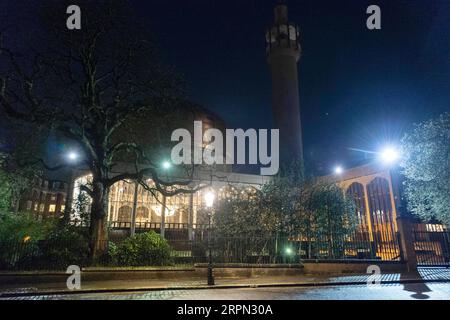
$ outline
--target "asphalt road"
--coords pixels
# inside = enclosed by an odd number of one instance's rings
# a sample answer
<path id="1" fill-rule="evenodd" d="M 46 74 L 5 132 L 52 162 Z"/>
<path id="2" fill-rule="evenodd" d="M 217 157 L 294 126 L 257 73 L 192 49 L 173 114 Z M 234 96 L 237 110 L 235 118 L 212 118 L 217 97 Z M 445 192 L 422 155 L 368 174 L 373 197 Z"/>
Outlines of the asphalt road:
<path id="1" fill-rule="evenodd" d="M 287 300 L 388 300 L 423 299 L 450 300 L 450 283 L 418 283 L 416 284 L 389 284 L 370 287 L 366 285 L 337 286 L 317 287 L 282 287 L 260 288 L 230 289 L 179 290 L 152 291 L 148 292 L 100 294 L 78 294 L 45 296 L 19 297 L 13 299 L 53 300 L 57 299 L 82 300 L 155 300 L 194 300 L 203 299 L 208 300 L 212 299 L 217 300 L 274 300 L 278 299 Z"/>

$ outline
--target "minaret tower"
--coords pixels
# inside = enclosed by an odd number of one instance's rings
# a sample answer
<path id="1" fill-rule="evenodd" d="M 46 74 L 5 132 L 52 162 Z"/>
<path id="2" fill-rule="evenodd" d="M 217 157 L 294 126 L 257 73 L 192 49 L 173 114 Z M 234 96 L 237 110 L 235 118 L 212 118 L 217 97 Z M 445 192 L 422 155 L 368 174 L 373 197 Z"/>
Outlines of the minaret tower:
<path id="1" fill-rule="evenodd" d="M 295 160 L 303 164 L 303 152 L 301 126 L 300 114 L 298 76 L 297 65 L 300 55 L 301 49 L 299 41 L 299 33 L 297 25 L 288 21 L 287 5 L 280 3 L 274 8 L 275 18 L 274 24 L 270 27 L 266 33 L 266 46 L 267 60 L 270 67 L 272 78 L 272 106 L 274 115 L 275 125 L 280 131 L 280 163 L 289 164 Z"/>

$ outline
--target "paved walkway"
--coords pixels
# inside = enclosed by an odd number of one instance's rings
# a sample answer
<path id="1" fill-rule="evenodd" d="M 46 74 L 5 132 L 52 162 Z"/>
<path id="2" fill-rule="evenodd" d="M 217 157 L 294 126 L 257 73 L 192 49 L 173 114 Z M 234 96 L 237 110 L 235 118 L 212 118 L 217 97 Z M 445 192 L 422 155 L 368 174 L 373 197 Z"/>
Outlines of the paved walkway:
<path id="1" fill-rule="evenodd" d="M 357 285 L 309 287 L 269 287 L 247 288 L 213 289 L 203 290 L 168 290 L 150 291 L 97 293 L 99 292 L 67 294 L 49 294 L 22 296 L 12 296 L 4 300 L 218 300 L 222 304 L 235 304 L 239 301 L 245 304 L 247 300 L 261 300 L 260 305 L 268 305 L 273 300 L 398 300 L 450 300 L 450 283 L 412 283 L 410 284 L 382 284 L 378 286 L 369 287 L 365 285 Z M 183 306 L 186 302 L 175 304 L 173 309 L 167 309 L 168 314 L 178 306 Z M 195 306 L 195 302 L 188 302 L 187 305 Z M 212 308 L 211 313 L 216 310 L 221 308 Z M 199 319 L 204 318 L 199 315 Z M 210 306 L 215 305 L 211 302 Z"/>
<path id="2" fill-rule="evenodd" d="M 206 285 L 206 279 L 195 278 L 197 279 L 174 279 L 174 281 L 153 279 L 127 280 L 93 281 L 81 283 L 81 289 L 72 291 L 67 289 L 65 282 L 54 283 L 50 283 L 11 285 L 0 285 L 0 298 L 4 297 L 34 295 L 38 294 L 64 294 L 114 292 L 156 291 L 167 290 L 179 290 L 208 289 L 212 287 Z M 228 278 L 216 279 L 215 289 L 236 288 L 269 287 L 310 287 L 344 285 L 364 285 L 369 283 L 369 275 L 365 274 L 360 274 L 344 275 L 312 275 L 290 276 L 276 277 L 278 276 L 266 276 L 247 278 Z M 418 272 L 401 274 L 399 273 L 389 273 L 381 275 L 381 283 L 386 284 L 429 282 L 450 282 L 450 269 L 442 268 L 421 268 Z"/>

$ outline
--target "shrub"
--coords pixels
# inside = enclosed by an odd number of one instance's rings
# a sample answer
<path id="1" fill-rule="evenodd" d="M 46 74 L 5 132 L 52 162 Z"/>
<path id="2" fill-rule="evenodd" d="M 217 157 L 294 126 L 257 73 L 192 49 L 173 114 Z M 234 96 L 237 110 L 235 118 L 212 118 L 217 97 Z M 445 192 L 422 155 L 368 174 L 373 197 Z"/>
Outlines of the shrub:
<path id="1" fill-rule="evenodd" d="M 165 239 L 161 238 L 158 234 L 153 231 L 145 233 L 137 234 L 124 240 L 122 243 L 118 244 L 116 248 L 111 248 L 109 252 L 115 255 L 111 257 L 111 261 L 115 261 L 122 266 L 139 266 L 170 265 L 174 263 L 171 257 L 171 248 Z"/>
<path id="2" fill-rule="evenodd" d="M 55 220 L 51 219 L 39 220 L 31 214 L 27 213 L 0 213 L 0 269 L 11 269 L 18 268 L 22 266 L 30 264 L 40 253 L 38 244 L 41 240 L 45 239 L 55 226 Z"/>
<path id="3" fill-rule="evenodd" d="M 108 244 L 108 249 L 107 254 L 103 262 L 108 265 L 117 265 L 118 263 L 117 259 L 118 255 L 118 248 L 117 244 L 111 241 L 109 241 Z"/>
<path id="4" fill-rule="evenodd" d="M 29 213 L 0 213 L 0 242 L 4 243 L 9 242 L 15 242 L 30 241 L 36 241 L 44 239 L 54 228 L 56 224 L 56 220 L 50 219 L 39 220 L 33 215 Z"/>
<path id="5" fill-rule="evenodd" d="M 39 243 L 39 247 L 41 252 L 41 266 L 46 266 L 52 269 L 57 268 L 66 268 L 70 265 L 83 265 L 88 262 L 89 254 L 89 248 L 88 241 L 85 235 L 78 229 L 67 225 L 66 227 L 57 229 L 50 233 L 47 238 Z"/>

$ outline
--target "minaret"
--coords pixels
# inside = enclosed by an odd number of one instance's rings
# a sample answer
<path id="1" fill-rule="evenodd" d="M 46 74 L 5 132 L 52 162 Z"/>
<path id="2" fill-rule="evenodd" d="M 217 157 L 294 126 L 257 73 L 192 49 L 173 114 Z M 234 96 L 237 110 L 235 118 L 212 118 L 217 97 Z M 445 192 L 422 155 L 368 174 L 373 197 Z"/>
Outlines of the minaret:
<path id="1" fill-rule="evenodd" d="M 280 131 L 280 163 L 289 164 L 295 160 L 300 161 L 303 165 L 303 152 L 300 113 L 299 98 L 298 76 L 297 65 L 300 55 L 301 49 L 299 41 L 299 33 L 297 25 L 288 21 L 287 5 L 280 3 L 274 8 L 275 18 L 274 23 L 266 33 L 266 46 L 267 60 L 270 67 L 272 78 L 272 106 L 274 115 L 275 125 Z"/>

